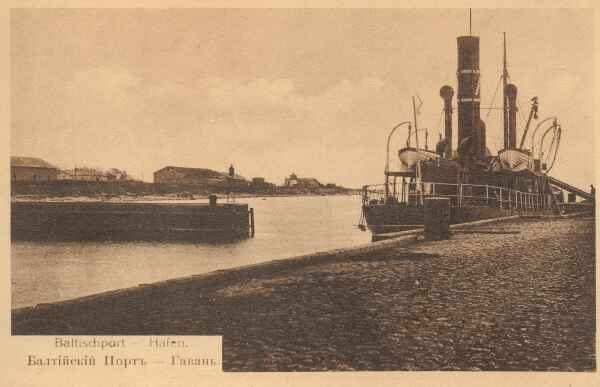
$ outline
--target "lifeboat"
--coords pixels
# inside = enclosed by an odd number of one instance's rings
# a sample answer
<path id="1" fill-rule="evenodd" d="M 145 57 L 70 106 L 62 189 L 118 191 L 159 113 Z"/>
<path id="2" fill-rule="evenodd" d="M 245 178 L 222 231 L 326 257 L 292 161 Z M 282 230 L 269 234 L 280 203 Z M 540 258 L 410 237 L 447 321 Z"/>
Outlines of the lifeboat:
<path id="1" fill-rule="evenodd" d="M 503 170 L 507 170 L 513 172 L 519 172 L 528 169 L 532 169 L 533 163 L 532 157 L 528 151 L 516 149 L 505 149 L 498 152 L 498 161 L 499 161 L 496 165 L 498 169 Z"/>
<path id="2" fill-rule="evenodd" d="M 414 171 L 415 168 L 418 162 L 423 161 L 438 159 L 440 156 L 436 153 L 432 151 L 418 148 L 410 147 L 399 149 L 398 156 L 403 168 L 407 170 Z"/>

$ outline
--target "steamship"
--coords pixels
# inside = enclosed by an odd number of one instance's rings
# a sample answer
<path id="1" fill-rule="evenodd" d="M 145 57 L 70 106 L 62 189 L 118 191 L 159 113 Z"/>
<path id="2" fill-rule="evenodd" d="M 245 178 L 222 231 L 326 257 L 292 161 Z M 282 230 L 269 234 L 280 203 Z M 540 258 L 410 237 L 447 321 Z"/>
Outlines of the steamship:
<path id="1" fill-rule="evenodd" d="M 431 197 L 447 197 L 450 203 L 450 224 L 518 214 L 555 214 L 594 209 L 594 195 L 550 176 L 559 150 L 562 128 L 557 116 L 551 116 L 538 121 L 538 98 L 532 97 L 528 118 L 521 131 L 521 137 L 517 143 L 517 87 L 509 81 L 506 59 L 506 35 L 504 41 L 502 84 L 502 104 L 504 147 L 494 156 L 486 146 L 486 126 L 480 115 L 480 100 L 479 37 L 470 35 L 457 37 L 458 58 L 456 108 L 453 108 L 454 89 L 447 85 L 442 86 L 439 93 L 443 101 L 444 133 L 434 150 L 420 147 L 415 100 L 413 96 L 413 120 L 402 122 L 392 128 L 388 136 L 384 184 L 364 186 L 362 192 L 362 213 L 359 227 L 370 230 L 375 236 L 422 227 L 425 201 Z M 398 150 L 395 169 L 390 167 L 390 139 L 399 128 L 407 131 L 406 147 Z M 453 112 L 458 114 L 457 149 L 453 149 Z M 564 192 L 569 196 L 565 201 Z"/>

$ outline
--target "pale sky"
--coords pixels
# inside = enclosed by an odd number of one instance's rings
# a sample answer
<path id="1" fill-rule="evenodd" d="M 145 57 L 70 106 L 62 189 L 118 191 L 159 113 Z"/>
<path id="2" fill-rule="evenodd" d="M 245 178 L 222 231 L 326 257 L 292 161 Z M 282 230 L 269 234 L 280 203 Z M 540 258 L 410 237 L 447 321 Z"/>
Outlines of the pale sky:
<path id="1" fill-rule="evenodd" d="M 224 171 L 233 162 L 238 173 L 248 178 L 260 176 L 279 184 L 291 173 L 352 187 L 383 182 L 386 136 L 395 123 L 411 119 L 411 95 L 417 95 L 424 101 L 418 125 L 430 128 L 430 149 L 442 130 L 440 87 L 447 83 L 456 90 L 456 36 L 468 34 L 468 10 L 272 10 L 198 9 L 144 10 L 63 10 L 25 9 L 11 11 L 11 155 L 40 157 L 60 167 L 86 166 L 125 169 L 134 176 L 151 182 L 152 172 L 168 165 L 209 168 Z M 480 37 L 482 106 L 489 106 L 502 70 L 502 31 L 507 32 L 509 69 L 522 109 L 518 120 L 519 140 L 532 95 L 538 96 L 540 119 L 556 114 L 563 126 L 561 149 L 552 175 L 586 189 L 593 180 L 593 13 L 586 10 L 473 10 L 473 34 Z M 487 145 L 495 155 L 503 140 L 500 111 L 481 111 L 487 126 Z M 394 137 L 392 157 L 405 141 L 405 131 Z"/>

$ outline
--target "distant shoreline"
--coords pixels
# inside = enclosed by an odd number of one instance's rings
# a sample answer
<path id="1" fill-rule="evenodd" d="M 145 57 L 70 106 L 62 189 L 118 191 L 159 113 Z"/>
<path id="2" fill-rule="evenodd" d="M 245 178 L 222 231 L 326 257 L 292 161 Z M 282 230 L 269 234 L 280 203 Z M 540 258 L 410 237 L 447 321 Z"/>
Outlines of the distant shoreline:
<path id="1" fill-rule="evenodd" d="M 36 202 L 45 201 L 68 202 L 73 201 L 105 201 L 109 202 L 136 201 L 185 201 L 192 200 L 201 202 L 208 201 L 208 194 L 201 194 L 183 197 L 176 194 L 154 195 L 109 195 L 99 194 L 97 195 L 62 196 L 46 195 L 13 195 L 10 199 L 20 202 L 25 202 L 32 201 Z M 283 194 L 237 194 L 232 196 L 234 200 L 254 198 L 261 198 L 265 199 L 269 198 L 292 197 L 310 197 L 333 196 L 359 196 L 360 192 L 339 192 L 337 193 L 305 193 L 291 194 L 287 193 Z M 219 201 L 226 201 L 229 195 L 216 193 Z"/>
<path id="2" fill-rule="evenodd" d="M 251 185 L 243 186 L 225 186 L 160 184 L 134 181 L 119 181 L 103 182 L 81 181 L 50 181 L 46 182 L 11 182 L 11 199 L 18 201 L 86 201 L 90 200 L 115 201 L 180 200 L 208 200 L 209 195 L 214 194 L 221 200 L 225 200 L 231 195 L 234 199 L 303 196 L 343 196 L 360 194 L 360 190 L 336 186 L 304 187 L 267 187 Z"/>

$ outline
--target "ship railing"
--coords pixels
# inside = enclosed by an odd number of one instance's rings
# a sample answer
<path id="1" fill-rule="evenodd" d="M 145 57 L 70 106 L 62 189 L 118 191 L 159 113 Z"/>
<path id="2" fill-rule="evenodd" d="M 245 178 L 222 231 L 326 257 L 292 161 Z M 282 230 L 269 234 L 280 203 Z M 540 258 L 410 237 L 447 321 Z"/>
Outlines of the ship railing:
<path id="1" fill-rule="evenodd" d="M 398 184 L 390 185 L 386 188 L 385 184 L 367 186 L 363 187 L 362 201 L 364 205 L 381 205 L 393 203 L 403 204 L 408 206 L 423 205 L 425 199 L 429 197 L 449 197 L 453 206 L 491 206 L 509 210 L 517 210 L 526 212 L 547 210 L 551 205 L 549 196 L 490 185 L 422 182 L 406 182 Z"/>

